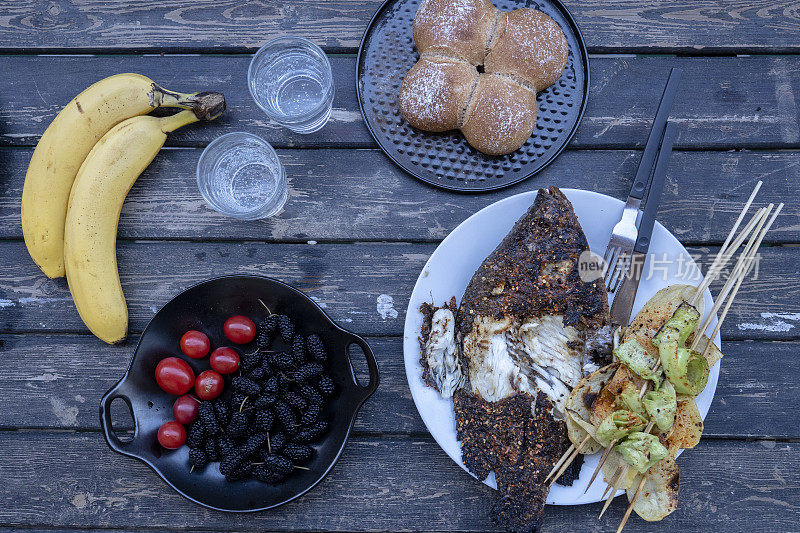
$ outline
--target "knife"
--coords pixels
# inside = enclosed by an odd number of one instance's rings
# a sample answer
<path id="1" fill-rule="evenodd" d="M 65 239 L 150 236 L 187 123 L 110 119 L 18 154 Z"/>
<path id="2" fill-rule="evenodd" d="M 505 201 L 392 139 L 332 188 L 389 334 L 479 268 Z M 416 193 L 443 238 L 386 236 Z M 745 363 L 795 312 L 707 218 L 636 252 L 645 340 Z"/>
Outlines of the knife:
<path id="1" fill-rule="evenodd" d="M 674 122 L 667 122 L 662 141 L 657 155 L 653 177 L 642 217 L 636 242 L 630 258 L 631 265 L 622 284 L 616 292 L 610 311 L 612 323 L 619 326 L 628 326 L 634 302 L 644 270 L 655 220 L 665 180 L 668 165 L 677 132 L 677 128 Z"/>

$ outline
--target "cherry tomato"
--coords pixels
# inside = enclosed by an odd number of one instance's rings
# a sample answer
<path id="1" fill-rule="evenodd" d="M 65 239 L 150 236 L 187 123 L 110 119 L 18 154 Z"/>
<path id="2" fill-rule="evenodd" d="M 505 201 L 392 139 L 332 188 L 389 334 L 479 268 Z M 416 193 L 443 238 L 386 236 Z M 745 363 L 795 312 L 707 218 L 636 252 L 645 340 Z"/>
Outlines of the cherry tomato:
<path id="1" fill-rule="evenodd" d="M 224 378 L 218 373 L 212 370 L 208 370 L 201 373 L 197 378 L 195 384 L 195 390 L 197 397 L 203 400 L 212 400 L 216 398 L 222 393 L 224 386 Z"/>
<path id="2" fill-rule="evenodd" d="M 167 357 L 159 362 L 156 368 L 156 379 L 159 386 L 165 391 L 171 394 L 178 395 L 182 395 L 190 391 L 195 380 L 194 373 L 188 363 L 176 357 Z"/>
<path id="3" fill-rule="evenodd" d="M 226 337 L 231 341 L 238 344 L 246 344 L 250 342 L 255 338 L 256 332 L 256 327 L 253 321 L 245 316 L 238 315 L 230 318 L 224 323 L 223 331 Z"/>
<path id="4" fill-rule="evenodd" d="M 200 359 L 206 356 L 210 349 L 210 342 L 208 338 L 204 333 L 194 330 L 190 330 L 185 333 L 180 340 L 180 348 L 185 355 L 194 359 Z"/>
<path id="5" fill-rule="evenodd" d="M 184 425 L 188 425 L 198 418 L 198 411 L 199 403 L 198 399 L 191 395 L 186 394 L 177 398 L 173 405 L 173 416 L 177 422 Z"/>
<path id="6" fill-rule="evenodd" d="M 240 363 L 240 358 L 237 352 L 233 349 L 229 347 L 220 347 L 213 351 L 210 356 L 210 364 L 213 370 L 221 374 L 232 374 L 238 370 Z"/>
<path id="7" fill-rule="evenodd" d="M 184 443 L 186 439 L 186 432 L 184 426 L 175 421 L 169 421 L 160 426 L 158 433 L 158 441 L 164 448 L 171 449 L 176 449 L 181 447 Z"/>

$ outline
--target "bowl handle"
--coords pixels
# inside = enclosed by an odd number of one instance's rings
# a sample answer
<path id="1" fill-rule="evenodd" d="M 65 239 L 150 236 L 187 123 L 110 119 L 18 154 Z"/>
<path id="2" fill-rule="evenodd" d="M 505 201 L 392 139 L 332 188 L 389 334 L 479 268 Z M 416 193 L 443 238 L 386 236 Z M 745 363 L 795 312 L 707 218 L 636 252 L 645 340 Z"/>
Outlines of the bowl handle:
<path id="1" fill-rule="evenodd" d="M 134 431 L 134 439 L 128 442 L 124 442 L 118 438 L 113 429 L 110 410 L 112 402 L 117 399 L 122 399 L 128 406 L 131 411 L 135 430 L 138 425 L 133 411 L 131 400 L 125 391 L 125 380 L 123 379 L 118 383 L 101 398 L 99 411 L 101 428 L 107 443 L 112 450 L 125 455 L 133 455 L 132 448 L 132 444 L 135 439 L 136 431 Z"/>
<path id="2" fill-rule="evenodd" d="M 361 337 L 350 332 L 347 332 L 350 339 L 347 346 L 347 352 L 348 360 L 350 357 L 350 344 L 357 344 L 363 351 L 367 363 L 369 374 L 369 383 L 365 386 L 361 386 L 353 375 L 354 382 L 365 392 L 364 400 L 373 394 L 377 390 L 379 383 L 379 374 L 376 359 L 368 343 Z"/>

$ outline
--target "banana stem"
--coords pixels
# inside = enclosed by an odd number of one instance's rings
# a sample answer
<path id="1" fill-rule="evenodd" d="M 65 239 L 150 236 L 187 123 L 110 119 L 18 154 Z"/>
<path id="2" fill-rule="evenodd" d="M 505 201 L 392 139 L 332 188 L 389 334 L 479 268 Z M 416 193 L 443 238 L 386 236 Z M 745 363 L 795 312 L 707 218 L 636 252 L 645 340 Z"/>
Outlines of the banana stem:
<path id="1" fill-rule="evenodd" d="M 175 107 L 192 110 L 199 119 L 204 120 L 212 120 L 216 118 L 224 111 L 226 107 L 224 95 L 216 92 L 182 93 L 170 91 L 154 83 L 148 95 L 151 107 Z"/>
<path id="2" fill-rule="evenodd" d="M 165 134 L 176 130 L 181 127 L 198 121 L 199 119 L 196 115 L 193 110 L 184 110 L 170 116 L 159 118 L 161 129 Z"/>

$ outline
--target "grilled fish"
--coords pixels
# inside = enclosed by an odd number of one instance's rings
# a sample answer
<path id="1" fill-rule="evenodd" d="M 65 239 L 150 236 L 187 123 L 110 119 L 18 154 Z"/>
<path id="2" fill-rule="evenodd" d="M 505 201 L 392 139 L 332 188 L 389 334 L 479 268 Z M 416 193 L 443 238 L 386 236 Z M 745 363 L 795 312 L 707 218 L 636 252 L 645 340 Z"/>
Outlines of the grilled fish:
<path id="1" fill-rule="evenodd" d="M 537 531 L 548 491 L 543 480 L 569 445 L 564 421 L 564 405 L 571 389 L 587 374 L 611 361 L 612 336 L 607 295 L 601 279 L 585 283 L 578 274 L 579 255 L 588 249 L 588 243 L 569 201 L 557 187 L 540 189 L 534 203 L 472 276 L 456 312 L 454 300 L 444 307 L 423 306 L 422 362 L 427 383 L 447 396 L 453 396 L 458 433 L 465 465 L 480 479 L 495 471 L 499 496 L 492 513 L 497 522 L 511 531 Z M 558 482 L 570 484 L 581 467 L 577 460 Z"/>

